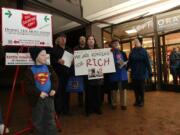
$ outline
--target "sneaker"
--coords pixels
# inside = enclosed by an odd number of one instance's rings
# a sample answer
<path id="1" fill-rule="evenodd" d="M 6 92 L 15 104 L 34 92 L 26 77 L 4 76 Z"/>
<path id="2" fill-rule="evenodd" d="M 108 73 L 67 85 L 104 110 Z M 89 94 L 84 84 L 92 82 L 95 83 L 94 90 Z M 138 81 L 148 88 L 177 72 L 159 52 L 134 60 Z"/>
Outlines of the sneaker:
<path id="1" fill-rule="evenodd" d="M 2 135 L 4 130 L 4 126 L 5 128 L 4 124 L 1 124 L 0 127 L 0 135 Z M 6 127 L 5 133 L 8 134 L 9 133 L 9 129 L 7 128 Z"/>

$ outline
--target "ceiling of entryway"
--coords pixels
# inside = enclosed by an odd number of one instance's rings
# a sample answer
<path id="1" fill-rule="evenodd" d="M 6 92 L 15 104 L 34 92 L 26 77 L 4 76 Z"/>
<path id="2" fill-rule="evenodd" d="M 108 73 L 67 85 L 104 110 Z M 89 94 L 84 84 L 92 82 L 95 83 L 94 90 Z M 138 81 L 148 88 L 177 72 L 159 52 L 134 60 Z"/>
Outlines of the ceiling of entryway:
<path id="1" fill-rule="evenodd" d="M 108 26 L 112 24 L 116 24 L 129 20 L 140 17 L 149 15 L 154 14 L 165 11 L 172 8 L 176 7 L 180 5 L 180 0 L 28 0 L 23 2 L 25 3 L 24 9 L 26 10 L 30 10 L 42 12 L 51 13 L 53 16 L 53 22 L 54 34 L 74 28 L 85 24 L 89 22 L 92 22 L 97 23 L 98 26 L 102 28 Z M 61 11 L 62 9 L 62 3 L 63 5 L 69 7 L 63 9 L 65 11 Z M 10 5 L 11 0 L 5 0 L 4 1 L 4 3 L 8 3 L 9 2 Z M 52 8 L 55 10 L 50 10 L 48 9 Z M 63 16 L 60 12 L 64 12 Z M 42 5 L 44 6 L 38 6 L 40 5 L 38 4 Z M 37 5 L 35 4 L 38 3 Z"/>

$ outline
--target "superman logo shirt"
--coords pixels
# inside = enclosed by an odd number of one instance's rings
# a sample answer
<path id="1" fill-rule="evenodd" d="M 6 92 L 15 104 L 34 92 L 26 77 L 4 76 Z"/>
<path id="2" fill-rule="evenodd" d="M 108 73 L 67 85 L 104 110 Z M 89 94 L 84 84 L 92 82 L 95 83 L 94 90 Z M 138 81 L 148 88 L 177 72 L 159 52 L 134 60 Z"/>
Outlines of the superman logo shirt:
<path id="1" fill-rule="evenodd" d="M 45 65 L 35 65 L 31 67 L 31 70 L 33 73 L 36 87 L 41 91 L 48 93 L 49 93 L 49 92 L 51 88 L 50 74 L 47 66 Z"/>

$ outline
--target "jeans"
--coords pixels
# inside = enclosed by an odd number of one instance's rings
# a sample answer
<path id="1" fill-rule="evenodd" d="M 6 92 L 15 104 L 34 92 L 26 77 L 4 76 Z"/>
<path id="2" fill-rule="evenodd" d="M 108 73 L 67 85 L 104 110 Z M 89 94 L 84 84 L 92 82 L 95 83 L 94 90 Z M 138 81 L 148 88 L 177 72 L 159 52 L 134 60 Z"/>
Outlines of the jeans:
<path id="1" fill-rule="evenodd" d="M 44 99 L 40 98 L 39 99 L 35 107 L 32 108 L 32 121 L 35 128 L 35 131 L 36 135 L 57 135 L 57 131 L 54 115 L 55 111 L 54 106 L 54 101 L 52 97 L 48 97 Z"/>

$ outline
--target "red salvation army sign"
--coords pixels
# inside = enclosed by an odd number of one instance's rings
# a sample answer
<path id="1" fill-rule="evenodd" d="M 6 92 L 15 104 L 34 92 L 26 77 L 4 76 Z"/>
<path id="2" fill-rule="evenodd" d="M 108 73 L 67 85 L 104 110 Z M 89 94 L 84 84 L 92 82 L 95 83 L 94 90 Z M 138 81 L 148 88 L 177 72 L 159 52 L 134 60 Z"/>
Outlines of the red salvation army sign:
<path id="1" fill-rule="evenodd" d="M 8 8 L 2 8 L 2 45 L 4 46 L 8 45 L 15 46 L 36 46 L 49 47 L 53 47 L 52 38 L 52 15 L 49 14 L 39 13 L 28 11 L 14 9 Z"/>
<path id="2" fill-rule="evenodd" d="M 30 29 L 36 28 L 37 26 L 37 16 L 36 15 L 26 14 L 22 14 L 22 25 L 27 28 Z"/>

